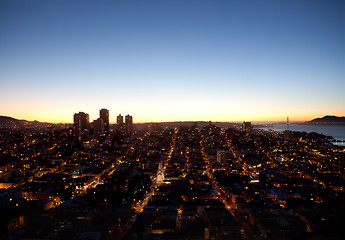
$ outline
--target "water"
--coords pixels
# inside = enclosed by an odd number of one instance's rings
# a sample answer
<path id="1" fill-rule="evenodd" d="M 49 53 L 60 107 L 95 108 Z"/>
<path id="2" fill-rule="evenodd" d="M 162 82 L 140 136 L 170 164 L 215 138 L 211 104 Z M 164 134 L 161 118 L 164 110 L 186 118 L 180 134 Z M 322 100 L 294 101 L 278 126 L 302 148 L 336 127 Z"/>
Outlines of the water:
<path id="1" fill-rule="evenodd" d="M 345 126 L 331 125 L 316 125 L 294 124 L 289 124 L 291 125 L 283 124 L 273 124 L 273 126 L 271 125 L 267 127 L 258 127 L 261 129 L 279 131 L 289 130 L 291 131 L 310 132 L 314 132 L 326 135 L 327 136 L 331 136 L 336 140 L 338 140 L 345 141 Z M 345 142 L 336 142 L 332 144 L 334 144 L 340 146 L 345 146 Z"/>

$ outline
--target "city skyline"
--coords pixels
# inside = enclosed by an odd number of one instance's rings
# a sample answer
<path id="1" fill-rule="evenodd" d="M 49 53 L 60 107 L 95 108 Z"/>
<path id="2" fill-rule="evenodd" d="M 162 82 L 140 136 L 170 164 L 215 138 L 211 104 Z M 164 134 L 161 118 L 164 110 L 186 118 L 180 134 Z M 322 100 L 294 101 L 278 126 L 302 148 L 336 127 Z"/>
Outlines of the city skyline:
<path id="1" fill-rule="evenodd" d="M 34 120 L 57 123 L 62 122 L 73 123 L 73 113 L 79 111 L 88 113 L 91 120 L 98 118 L 100 109 L 105 108 L 110 110 L 109 120 L 113 123 L 119 113 L 135 116 L 135 122 L 196 121 L 285 121 L 287 116 L 293 121 L 306 121 L 327 115 L 345 116 L 345 89 L 344 82 L 345 30 L 344 1 L 307 0 L 299 1 L 197 1 L 48 1 L 5 1 L 0 2 L 0 63 L 0 115 L 10 116 L 19 119 Z"/>

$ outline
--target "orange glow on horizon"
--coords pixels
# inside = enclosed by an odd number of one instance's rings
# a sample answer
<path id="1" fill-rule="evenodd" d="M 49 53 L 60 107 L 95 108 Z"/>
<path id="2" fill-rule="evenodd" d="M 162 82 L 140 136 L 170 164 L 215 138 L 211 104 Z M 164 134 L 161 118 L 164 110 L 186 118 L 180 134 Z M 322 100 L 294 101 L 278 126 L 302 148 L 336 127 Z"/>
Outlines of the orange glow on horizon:
<path id="1" fill-rule="evenodd" d="M 215 122 L 241 122 L 245 121 L 254 122 L 286 122 L 287 116 L 273 116 L 273 115 L 265 117 L 261 116 L 248 116 L 216 117 L 196 117 L 194 118 L 181 116 L 179 119 L 178 117 L 172 118 L 163 117 L 159 118 L 148 118 L 144 116 L 138 116 L 135 114 L 129 114 L 133 116 L 134 123 L 139 123 L 162 122 L 189 122 L 202 121 L 206 122 L 210 121 Z M 22 120 L 34 121 L 54 123 L 64 123 L 68 124 L 73 123 L 73 113 L 69 116 L 57 116 L 54 118 L 47 116 L 33 115 L 35 116 L 25 115 L 7 115 L 7 116 Z M 304 116 L 301 115 L 297 116 L 289 116 L 290 122 L 300 122 L 309 121 L 316 118 L 325 116 L 323 115 L 318 115 Z M 116 115 L 110 113 L 110 123 L 112 124 L 116 122 Z M 90 122 L 98 118 L 98 115 L 90 115 Z M 128 114 L 120 113 L 124 116 Z"/>
<path id="2" fill-rule="evenodd" d="M 67 104 L 36 105 L 27 106 L 21 105 L 4 107 L 0 109 L 1 115 L 23 120 L 56 123 L 73 123 L 73 115 L 78 112 L 83 112 L 88 113 L 90 122 L 98 118 L 100 109 L 105 108 L 109 110 L 110 116 L 110 123 L 116 122 L 116 116 L 120 114 L 124 116 L 128 114 L 132 115 L 134 123 L 157 122 L 196 121 L 229 122 L 240 122 L 244 121 L 257 122 L 285 122 L 288 116 L 291 122 L 308 121 L 328 115 L 345 116 L 344 110 L 336 107 L 325 110 L 314 108 L 293 108 L 292 106 L 284 107 L 277 107 L 273 105 L 256 105 L 249 103 L 243 103 L 239 106 L 231 104 L 227 102 L 221 102 L 221 104 L 203 102 L 202 104 L 193 102 L 174 101 L 165 104 L 148 102 L 143 101 L 142 103 L 135 102 L 130 104 L 117 106 L 112 105 L 88 104 L 79 105 Z"/>

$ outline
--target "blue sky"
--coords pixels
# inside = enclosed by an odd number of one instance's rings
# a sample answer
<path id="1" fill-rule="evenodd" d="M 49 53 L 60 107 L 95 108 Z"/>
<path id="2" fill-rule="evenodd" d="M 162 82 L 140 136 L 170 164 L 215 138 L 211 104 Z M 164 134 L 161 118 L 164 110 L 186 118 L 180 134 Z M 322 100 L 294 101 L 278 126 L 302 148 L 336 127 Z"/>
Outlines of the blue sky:
<path id="1" fill-rule="evenodd" d="M 59 122 L 72 122 L 73 113 L 80 111 L 89 112 L 91 120 L 97 118 L 99 109 L 108 108 L 112 122 L 118 114 L 132 114 L 136 122 L 190 120 L 235 121 L 283 120 L 289 115 L 291 120 L 307 120 L 328 114 L 345 115 L 345 25 L 345 1 L 322 0 L 204 1 L 175 0 L 139 1 L 15 1 L 0 0 L 0 114 L 32 120 Z"/>

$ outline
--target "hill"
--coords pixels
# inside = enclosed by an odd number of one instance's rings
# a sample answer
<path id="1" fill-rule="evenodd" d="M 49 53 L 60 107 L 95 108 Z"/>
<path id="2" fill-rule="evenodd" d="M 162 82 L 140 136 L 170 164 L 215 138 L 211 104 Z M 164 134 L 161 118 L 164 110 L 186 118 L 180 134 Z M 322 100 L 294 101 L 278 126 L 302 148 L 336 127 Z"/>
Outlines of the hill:
<path id="1" fill-rule="evenodd" d="M 36 121 L 19 120 L 11 117 L 5 116 L 0 116 L 0 128 L 30 128 L 41 127 L 51 125 L 50 123 L 44 123 Z"/>
<path id="2" fill-rule="evenodd" d="M 321 118 L 317 118 L 312 120 L 307 123 L 312 124 L 317 124 L 334 125 L 345 125 L 345 117 L 330 116 L 328 115 Z"/>
<path id="3" fill-rule="evenodd" d="M 0 116 L 0 127 L 17 127 L 15 126 L 21 127 L 19 126 L 24 126 L 24 122 L 26 121 L 22 120 L 19 120 L 11 117 L 5 116 Z"/>

